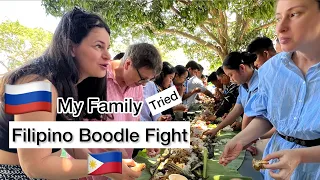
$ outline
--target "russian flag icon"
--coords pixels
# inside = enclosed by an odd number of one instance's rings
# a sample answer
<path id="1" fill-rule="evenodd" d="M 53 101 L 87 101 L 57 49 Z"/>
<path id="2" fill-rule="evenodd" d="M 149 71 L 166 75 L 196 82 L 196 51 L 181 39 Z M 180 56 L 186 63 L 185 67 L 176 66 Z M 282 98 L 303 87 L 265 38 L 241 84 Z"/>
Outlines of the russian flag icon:
<path id="1" fill-rule="evenodd" d="M 51 84 L 50 82 L 40 81 L 36 81 L 38 82 L 33 82 L 22 84 L 14 85 L 10 85 L 6 84 L 5 87 L 5 112 L 8 114 L 20 114 L 37 111 L 46 111 L 51 112 L 52 94 L 51 88 Z"/>

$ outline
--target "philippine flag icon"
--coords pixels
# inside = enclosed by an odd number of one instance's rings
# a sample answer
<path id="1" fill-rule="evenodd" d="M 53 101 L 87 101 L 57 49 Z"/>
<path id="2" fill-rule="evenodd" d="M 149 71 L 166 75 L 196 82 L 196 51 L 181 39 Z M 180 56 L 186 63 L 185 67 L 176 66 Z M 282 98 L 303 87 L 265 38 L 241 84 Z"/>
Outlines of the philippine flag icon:
<path id="1" fill-rule="evenodd" d="M 122 153 L 117 151 L 110 151 L 112 152 L 107 152 L 96 154 L 88 154 L 88 175 L 100 175 L 112 173 L 122 173 Z"/>
<path id="2" fill-rule="evenodd" d="M 42 81 L 38 81 L 36 82 L 32 82 L 24 84 L 14 85 L 10 85 L 6 84 L 5 87 L 5 112 L 8 114 L 20 114 L 37 111 L 46 111 L 51 112 L 51 105 L 52 101 L 51 90 L 51 83 L 49 82 Z"/>

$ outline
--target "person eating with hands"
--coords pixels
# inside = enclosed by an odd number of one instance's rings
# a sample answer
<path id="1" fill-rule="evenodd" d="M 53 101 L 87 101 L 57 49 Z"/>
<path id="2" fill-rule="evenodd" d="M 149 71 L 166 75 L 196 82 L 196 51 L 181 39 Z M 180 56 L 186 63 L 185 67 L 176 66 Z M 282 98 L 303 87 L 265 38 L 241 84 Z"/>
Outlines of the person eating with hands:
<path id="1" fill-rule="evenodd" d="M 256 55 L 249 53 L 245 52 L 239 53 L 241 52 L 231 52 L 225 59 L 222 66 L 224 71 L 231 81 L 239 85 L 240 86 L 239 90 L 239 94 L 236 101 L 236 105 L 233 108 L 230 113 L 229 113 L 224 117 L 222 122 L 218 124 L 216 128 L 204 132 L 204 135 L 216 136 L 219 130 L 223 129 L 223 128 L 236 122 L 237 118 L 241 116 L 244 112 L 244 108 L 251 97 L 257 92 L 258 86 L 258 75 L 257 71 L 253 69 L 253 64 L 256 58 Z M 254 155 L 256 154 L 256 149 L 251 146 L 247 149 Z"/>
<path id="2" fill-rule="evenodd" d="M 283 52 L 278 54 L 266 62 L 259 70 L 259 82 L 258 91 L 250 101 L 246 107 L 247 116 L 255 117 L 249 125 L 240 133 L 227 143 L 219 161 L 221 164 L 226 165 L 239 156 L 240 152 L 253 141 L 260 137 L 274 126 L 277 131 L 271 138 L 265 150 L 263 160 L 269 162 L 269 164 L 263 164 L 264 169 L 261 172 L 266 180 L 276 179 L 283 180 L 291 179 L 294 180 L 307 180 L 320 179 L 320 158 L 319 154 L 320 150 L 320 123 L 319 119 L 320 113 L 320 108 L 317 102 L 320 98 L 320 94 L 316 92 L 320 87 L 320 9 L 320 0 L 278 0 L 276 3 L 276 17 L 277 21 L 276 30 Z"/>

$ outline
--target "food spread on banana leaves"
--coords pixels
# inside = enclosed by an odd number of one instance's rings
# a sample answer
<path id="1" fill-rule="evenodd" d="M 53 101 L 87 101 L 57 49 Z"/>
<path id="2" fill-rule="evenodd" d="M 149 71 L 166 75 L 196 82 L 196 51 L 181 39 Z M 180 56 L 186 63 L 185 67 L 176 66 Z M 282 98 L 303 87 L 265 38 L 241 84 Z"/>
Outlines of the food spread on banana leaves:
<path id="1" fill-rule="evenodd" d="M 210 98 L 203 96 L 199 102 L 200 106 L 197 107 L 202 111 L 195 111 L 194 116 L 189 116 L 191 123 L 191 127 L 190 148 L 186 149 L 178 148 L 180 149 L 166 149 L 160 156 L 155 164 L 149 168 L 151 176 L 150 180 L 169 180 L 169 176 L 172 174 L 179 174 L 184 176 L 189 180 L 201 180 L 208 179 L 207 174 L 207 159 L 211 159 L 214 158 L 214 146 L 223 143 L 219 141 L 214 137 L 208 136 L 203 135 L 204 132 L 210 129 L 216 128 L 217 125 L 213 124 L 208 124 L 205 119 L 214 112 L 215 112 L 219 103 Z M 222 130 L 228 131 L 232 131 L 229 126 Z"/>
<path id="2" fill-rule="evenodd" d="M 214 145 L 216 144 L 215 139 L 210 137 L 202 136 L 202 133 L 208 129 L 204 121 L 202 121 L 197 118 L 191 122 L 191 131 L 190 148 L 184 149 L 181 148 L 177 149 L 166 149 L 162 155 L 158 158 L 156 163 L 150 168 L 150 172 L 152 176 L 151 180 L 167 180 L 170 174 L 180 174 L 184 176 L 190 180 L 197 180 L 206 179 L 206 162 L 208 158 L 210 159 L 214 157 Z"/>

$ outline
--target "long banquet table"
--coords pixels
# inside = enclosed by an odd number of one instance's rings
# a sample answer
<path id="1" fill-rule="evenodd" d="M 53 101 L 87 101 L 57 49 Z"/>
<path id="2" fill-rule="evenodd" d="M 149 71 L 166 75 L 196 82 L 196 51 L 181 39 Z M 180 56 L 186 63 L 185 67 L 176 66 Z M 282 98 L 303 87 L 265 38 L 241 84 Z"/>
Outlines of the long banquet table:
<path id="1" fill-rule="evenodd" d="M 244 160 L 246 155 L 246 151 L 242 151 L 238 158 L 233 161 L 225 167 L 219 164 L 218 161 L 221 154 L 225 145 L 225 143 L 218 145 L 215 146 L 214 151 L 214 158 L 207 161 L 207 176 L 209 180 L 229 180 L 233 179 L 242 180 L 249 180 L 253 178 L 242 176 L 238 171 L 238 170 L 241 166 Z M 147 157 L 145 150 L 140 152 L 137 155 L 134 160 L 140 163 L 146 163 L 147 167 L 143 172 L 141 178 L 140 176 L 139 180 L 148 180 L 151 178 L 151 174 L 149 172 L 149 168 L 152 164 L 156 162 L 156 158 L 151 158 Z M 235 136 L 238 132 L 228 132 L 220 131 L 220 132 L 217 137 L 217 140 L 230 139 Z"/>

